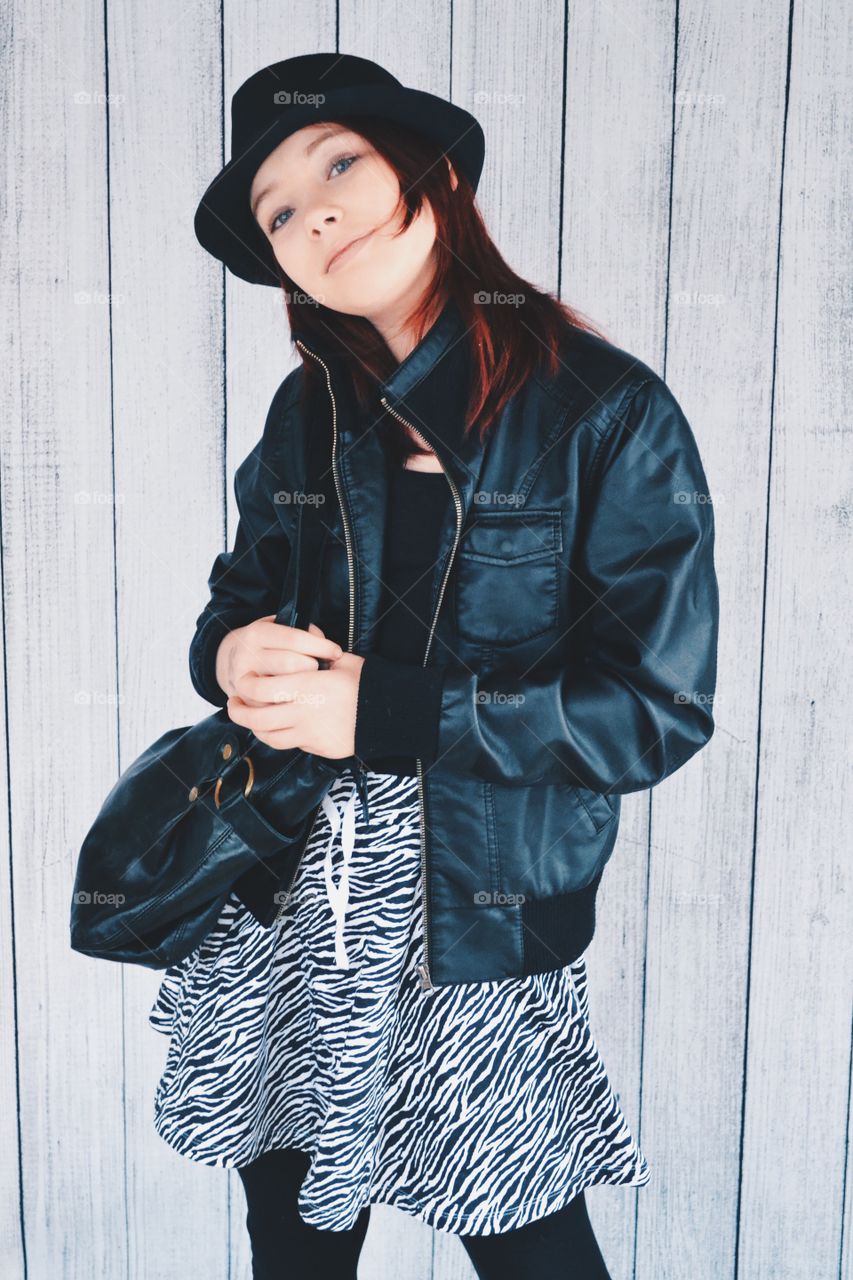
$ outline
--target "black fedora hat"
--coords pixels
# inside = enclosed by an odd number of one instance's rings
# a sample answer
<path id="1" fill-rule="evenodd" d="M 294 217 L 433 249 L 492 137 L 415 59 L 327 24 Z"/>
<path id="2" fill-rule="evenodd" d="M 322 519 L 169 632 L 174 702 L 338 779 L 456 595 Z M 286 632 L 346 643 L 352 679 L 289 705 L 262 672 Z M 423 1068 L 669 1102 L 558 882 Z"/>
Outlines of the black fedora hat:
<path id="1" fill-rule="evenodd" d="M 482 128 L 474 115 L 438 96 L 404 86 L 380 64 L 349 54 L 315 53 L 279 61 L 256 72 L 238 88 L 231 100 L 231 158 L 209 185 L 198 206 L 194 220 L 195 233 L 201 245 L 236 276 L 251 283 L 281 287 L 278 266 L 271 247 L 251 212 L 249 197 L 252 180 L 263 160 L 288 136 L 309 124 L 363 114 L 397 121 L 438 142 L 453 165 L 463 172 L 476 192 L 483 164 L 485 144 Z"/>

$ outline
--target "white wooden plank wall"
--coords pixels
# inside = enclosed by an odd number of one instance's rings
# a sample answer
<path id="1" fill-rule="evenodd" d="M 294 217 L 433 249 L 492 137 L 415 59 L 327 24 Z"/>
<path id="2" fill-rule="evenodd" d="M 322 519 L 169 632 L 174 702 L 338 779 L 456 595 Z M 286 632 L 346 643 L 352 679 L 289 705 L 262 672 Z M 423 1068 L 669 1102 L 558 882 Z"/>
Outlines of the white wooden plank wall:
<path id="1" fill-rule="evenodd" d="M 296 53 L 340 48 L 387 64 L 403 82 L 450 96 L 482 119 L 488 146 L 478 199 L 502 252 L 522 275 L 568 299 L 667 378 L 698 436 L 715 507 L 722 616 L 716 734 L 707 749 L 651 794 L 626 798 L 620 839 L 601 890 L 598 930 L 590 950 L 592 1022 L 613 1082 L 653 1170 L 644 1189 L 591 1188 L 587 1202 L 614 1280 L 834 1280 L 853 1276 L 853 1184 L 848 1157 L 851 1129 L 850 593 L 851 139 L 853 120 L 853 10 L 841 0 L 605 0 L 592 4 L 441 0 L 408 8 L 380 0 L 250 0 L 44 5 L 7 0 L 0 83 L 5 161 L 2 207 L 2 613 L 4 718 L 0 903 L 0 1275 L 6 1280 L 248 1278 L 251 1269 L 240 1178 L 181 1158 L 152 1129 L 153 1096 L 167 1044 L 146 1022 L 161 974 L 94 962 L 69 951 L 66 923 L 78 845 L 117 773 L 166 728 L 209 713 L 188 682 L 186 653 L 213 558 L 235 531 L 234 469 L 258 437 L 272 393 L 293 362 L 279 295 L 228 278 L 195 242 L 191 217 L 204 187 L 230 152 L 230 94 L 254 69 Z M 370 1280 L 461 1280 L 474 1274 L 459 1241 L 389 1207 L 375 1206 L 359 1273 Z"/>

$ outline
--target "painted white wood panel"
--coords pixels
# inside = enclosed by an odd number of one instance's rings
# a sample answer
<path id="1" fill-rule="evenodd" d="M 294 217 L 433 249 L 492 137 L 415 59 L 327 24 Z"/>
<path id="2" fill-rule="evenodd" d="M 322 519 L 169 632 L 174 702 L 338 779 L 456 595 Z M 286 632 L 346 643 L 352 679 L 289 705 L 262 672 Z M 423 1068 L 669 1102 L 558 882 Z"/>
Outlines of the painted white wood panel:
<path id="1" fill-rule="evenodd" d="M 68 912 L 80 817 L 97 809 L 116 771 L 116 692 L 108 220 L 105 181 L 104 50 L 101 12 L 73 1 L 42 22 L 38 11 L 23 5 L 6 6 L 11 28 L 2 43 L 3 142 L 5 155 L 2 207 L 2 286 L 3 411 L 2 415 L 3 703 L 10 863 L 2 909 L 4 1025 L 3 1087 L 3 1231 L 0 1265 L 3 1276 L 91 1278 L 93 1239 L 105 1274 L 121 1274 L 124 1269 L 122 972 L 117 966 L 100 971 L 69 949 Z M 109 1092 L 98 1087 L 107 1078 L 116 1084 Z"/>
<path id="2" fill-rule="evenodd" d="M 645 980 L 642 1131 L 653 1166 L 653 1195 L 640 1197 L 637 1246 L 638 1276 L 728 1275 L 737 1249 L 743 1058 L 747 1033 L 747 969 L 757 732 L 767 455 L 772 391 L 772 353 L 781 140 L 779 125 L 784 98 L 787 7 L 680 5 L 672 30 L 673 66 L 665 100 L 673 112 L 665 344 L 652 364 L 664 374 L 692 424 L 704 462 L 709 493 L 691 499 L 713 501 L 717 530 L 715 547 L 721 614 L 715 736 L 700 755 L 652 793 Z"/>
<path id="3" fill-rule="evenodd" d="M 850 373 L 853 362 L 850 147 L 853 130 L 853 15 L 848 6 L 821 3 L 794 7 L 787 112 L 785 121 L 769 487 L 755 856 L 749 943 L 749 1034 L 743 1079 L 744 1119 L 739 1248 L 743 1275 L 766 1274 L 789 1280 L 803 1275 L 852 1276 L 851 1237 L 840 1230 L 851 1192 L 847 1133 L 850 1101 L 851 957 L 853 914 L 850 825 L 851 739 L 850 677 L 853 666 L 850 614 L 853 556 Z"/>
<path id="4" fill-rule="evenodd" d="M 115 300 L 111 311 L 113 448 L 118 507 L 115 641 L 119 660 L 121 769 L 126 768 L 150 742 L 175 724 L 190 724 L 206 711 L 188 681 L 186 648 L 205 597 L 204 583 L 222 535 L 222 459 L 221 296 L 219 281 L 200 271 L 193 250 L 192 216 L 210 167 L 210 155 L 220 149 L 219 31 L 206 3 L 192 2 L 183 7 L 150 7 L 121 4 L 106 8 L 109 88 L 117 99 L 109 118 L 110 269 Z M 123 1146 L 127 1274 L 140 1280 L 164 1280 L 177 1274 L 214 1274 L 227 1250 L 226 1182 L 220 1173 L 193 1165 L 168 1146 L 152 1127 L 154 1087 L 165 1064 L 168 1041 L 148 1024 L 148 1014 L 163 972 L 124 967 L 124 1113 Z M 105 1023 L 99 1033 L 107 1040 L 117 1029 Z M 106 1077 L 101 1085 L 106 1094 L 119 1083 Z"/>

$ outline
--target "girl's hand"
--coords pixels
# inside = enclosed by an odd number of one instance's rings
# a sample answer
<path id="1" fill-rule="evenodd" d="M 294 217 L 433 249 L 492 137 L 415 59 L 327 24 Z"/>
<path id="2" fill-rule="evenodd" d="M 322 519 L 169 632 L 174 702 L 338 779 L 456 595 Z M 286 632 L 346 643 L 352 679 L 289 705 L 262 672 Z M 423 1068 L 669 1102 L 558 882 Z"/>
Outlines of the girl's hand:
<path id="1" fill-rule="evenodd" d="M 284 677 L 242 676 L 241 687 L 250 695 L 275 685 L 278 697 L 274 703 L 249 702 L 242 694 L 230 697 L 227 706 L 229 717 L 236 723 L 248 728 L 265 744 L 278 749 L 296 748 L 331 759 L 341 759 L 354 754 L 355 725 L 359 683 L 364 659 L 359 655 L 343 653 L 328 670 L 301 668 Z"/>
<path id="2" fill-rule="evenodd" d="M 263 706 L 276 701 L 282 686 L 280 677 L 301 671 L 318 670 L 320 659 L 334 660 L 342 654 L 341 646 L 326 638 L 321 629 L 312 623 L 307 630 L 274 623 L 273 613 L 234 630 L 224 637 L 217 650 L 216 665 L 216 679 L 223 691 L 231 697 L 238 696 L 248 706 Z"/>

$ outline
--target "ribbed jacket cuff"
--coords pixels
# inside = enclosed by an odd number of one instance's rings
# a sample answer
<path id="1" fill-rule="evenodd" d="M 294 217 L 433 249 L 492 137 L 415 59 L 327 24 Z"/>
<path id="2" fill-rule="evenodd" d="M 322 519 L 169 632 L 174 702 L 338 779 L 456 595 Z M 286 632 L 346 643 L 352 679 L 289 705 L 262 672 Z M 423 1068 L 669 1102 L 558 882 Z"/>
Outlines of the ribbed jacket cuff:
<path id="1" fill-rule="evenodd" d="M 228 696 L 216 681 L 216 655 L 222 639 L 238 624 L 230 623 L 215 615 L 211 616 L 196 634 L 189 649 L 189 666 L 191 681 L 196 691 L 202 698 L 220 708 L 227 706 Z"/>
<path id="2" fill-rule="evenodd" d="M 394 661 L 377 654 L 365 656 L 360 678 L 355 729 L 355 754 L 364 759 L 397 756 L 419 758 L 425 763 L 432 763 L 437 755 L 438 733 L 444 668 L 426 667 Z"/>

